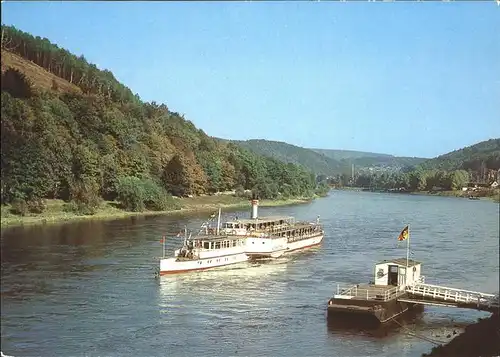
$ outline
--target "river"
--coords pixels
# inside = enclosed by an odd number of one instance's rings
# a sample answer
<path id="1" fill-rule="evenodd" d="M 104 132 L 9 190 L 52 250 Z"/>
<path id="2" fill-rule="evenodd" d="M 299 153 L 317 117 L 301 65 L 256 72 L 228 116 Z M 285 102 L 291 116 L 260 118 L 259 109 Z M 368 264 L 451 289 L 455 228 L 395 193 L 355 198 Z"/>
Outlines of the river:
<path id="1" fill-rule="evenodd" d="M 427 282 L 486 292 L 499 291 L 499 207 L 497 203 L 456 198 L 361 192 L 332 191 L 331 195 L 308 204 L 284 207 L 260 208 L 260 215 L 281 214 L 292 215 L 299 219 L 313 220 L 320 214 L 327 235 L 320 247 L 266 264 L 255 264 L 177 276 L 153 277 L 158 258 L 162 253 L 161 236 L 168 232 L 167 252 L 171 253 L 181 238 L 172 238 L 185 224 L 194 229 L 202 223 L 202 215 L 181 217 L 167 216 L 132 218 L 124 220 L 83 222 L 52 226 L 5 229 L 1 238 L 1 347 L 3 353 L 15 356 L 335 356 L 418 356 L 429 351 L 434 344 L 404 332 L 411 331 L 417 335 L 444 341 L 451 328 L 458 330 L 488 314 L 463 309 L 427 307 L 422 315 L 405 323 L 406 328 L 379 334 L 331 328 L 326 323 L 326 304 L 339 283 L 358 283 L 371 281 L 375 261 L 406 256 L 405 244 L 397 243 L 397 236 L 406 223 L 410 224 L 412 258 L 423 262 L 422 268 Z M 239 211 L 240 217 L 249 213 Z"/>

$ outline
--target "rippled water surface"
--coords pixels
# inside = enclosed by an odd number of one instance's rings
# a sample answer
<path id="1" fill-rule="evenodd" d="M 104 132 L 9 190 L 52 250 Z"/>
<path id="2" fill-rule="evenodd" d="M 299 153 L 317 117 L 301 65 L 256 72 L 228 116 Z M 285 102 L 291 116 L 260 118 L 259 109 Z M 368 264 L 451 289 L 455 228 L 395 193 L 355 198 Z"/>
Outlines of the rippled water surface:
<path id="1" fill-rule="evenodd" d="M 334 328 L 326 324 L 326 303 L 339 283 L 367 282 L 372 279 L 374 262 L 382 259 L 406 256 L 405 245 L 397 242 L 397 236 L 405 224 L 410 223 L 413 258 L 423 262 L 423 272 L 428 282 L 487 292 L 499 291 L 499 216 L 498 203 L 453 198 L 333 191 L 330 196 L 306 205 L 260 209 L 261 215 L 284 214 L 311 220 L 320 215 L 326 230 L 325 240 L 319 248 L 264 264 L 244 264 L 221 270 L 154 278 L 157 256 L 162 255 L 161 236 L 166 233 L 174 235 L 185 225 L 194 229 L 202 223 L 202 217 L 152 217 L 104 222 L 88 222 L 54 226 L 3 230 L 1 241 L 1 348 L 4 353 L 16 356 L 401 356 L 420 356 L 434 346 L 424 338 L 447 341 L 445 336 L 486 315 L 480 312 L 449 308 L 427 307 L 422 315 L 402 323 L 406 326 L 376 333 Z M 170 238 L 166 250 L 171 253 L 180 238 Z"/>

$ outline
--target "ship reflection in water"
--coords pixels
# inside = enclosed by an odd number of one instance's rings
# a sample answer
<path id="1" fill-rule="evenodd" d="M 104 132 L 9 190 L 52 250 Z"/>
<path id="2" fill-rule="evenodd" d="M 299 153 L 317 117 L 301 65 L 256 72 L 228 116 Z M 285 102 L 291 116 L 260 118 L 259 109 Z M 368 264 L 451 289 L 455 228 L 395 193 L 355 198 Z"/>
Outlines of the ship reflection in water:
<path id="1" fill-rule="evenodd" d="M 277 288 L 280 283 L 271 280 L 283 275 L 291 259 L 287 257 L 277 259 L 257 261 L 255 262 L 250 261 L 200 272 L 190 272 L 184 274 L 168 275 L 158 277 L 160 307 L 167 307 L 179 302 L 179 296 L 188 295 L 191 297 L 196 296 L 202 300 L 224 300 L 228 298 L 237 298 L 240 304 L 246 302 L 250 305 L 258 303 L 259 300 L 265 301 L 273 289 L 262 289 L 262 287 L 272 285 Z M 243 286 L 247 293 L 242 293 Z"/>

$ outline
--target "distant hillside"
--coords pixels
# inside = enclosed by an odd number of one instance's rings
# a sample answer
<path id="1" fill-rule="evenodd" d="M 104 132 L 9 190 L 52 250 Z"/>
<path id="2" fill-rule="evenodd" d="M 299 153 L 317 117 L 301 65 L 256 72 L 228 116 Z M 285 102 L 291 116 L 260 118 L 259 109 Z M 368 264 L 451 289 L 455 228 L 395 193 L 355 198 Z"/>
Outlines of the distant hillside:
<path id="1" fill-rule="evenodd" d="M 421 168 L 426 169 L 454 170 L 462 169 L 479 172 L 485 169 L 496 170 L 500 169 L 500 138 L 485 141 L 460 149 L 439 156 L 425 161 L 419 165 Z"/>
<path id="2" fill-rule="evenodd" d="M 242 141 L 230 141 L 241 147 L 263 156 L 270 157 L 283 162 L 289 163 L 298 164 L 318 174 L 322 174 L 329 175 L 339 173 L 343 165 L 338 161 L 316 152 L 312 150 L 300 147 L 283 142 L 255 139 L 252 140 Z"/>
<path id="3" fill-rule="evenodd" d="M 311 149 L 316 152 L 320 153 L 335 160 L 340 160 L 343 166 L 349 166 L 352 164 L 359 168 L 365 168 L 376 167 L 397 170 L 402 168 L 415 166 L 427 160 L 426 158 L 412 157 L 399 157 L 387 154 L 347 150 L 321 149 Z"/>
<path id="4" fill-rule="evenodd" d="M 366 168 L 375 167 L 388 168 L 396 170 L 406 168 L 414 167 L 419 164 L 427 160 L 426 158 L 412 157 L 381 156 L 377 157 L 365 157 L 357 158 L 352 160 L 346 159 L 342 160 L 342 162 L 348 162 L 353 164 L 357 167 L 362 167 Z"/>
<path id="5" fill-rule="evenodd" d="M 376 170 L 369 170 L 369 172 L 356 172 L 357 176 L 355 180 L 350 180 L 344 176 L 340 184 L 345 185 L 353 185 L 373 190 L 399 190 L 422 191 L 433 191 L 437 190 L 458 191 L 463 194 L 462 190 L 470 181 L 482 184 L 490 185 L 495 181 L 499 181 L 500 157 L 500 139 L 490 139 L 465 148 L 454 151 L 422 162 L 412 169 L 397 171 L 389 173 Z M 473 194 L 477 196 L 498 196 L 498 191 L 483 189 Z"/>
<path id="6" fill-rule="evenodd" d="M 354 159 L 370 157 L 393 157 L 392 155 L 375 153 L 350 150 L 323 149 L 316 149 L 312 148 L 311 150 L 319 153 L 338 161 L 346 159 Z"/>
<path id="7" fill-rule="evenodd" d="M 229 141 L 258 154 L 273 158 L 284 162 L 298 164 L 318 174 L 335 175 L 350 171 L 353 163 L 357 170 L 361 170 L 371 168 L 376 168 L 383 171 L 397 171 L 404 168 L 412 167 L 426 160 L 425 158 L 397 157 L 392 155 L 348 150 L 312 149 L 300 147 L 283 142 L 274 141 L 259 139 L 254 139 L 243 141 Z M 229 140 L 219 139 L 223 141 Z"/>

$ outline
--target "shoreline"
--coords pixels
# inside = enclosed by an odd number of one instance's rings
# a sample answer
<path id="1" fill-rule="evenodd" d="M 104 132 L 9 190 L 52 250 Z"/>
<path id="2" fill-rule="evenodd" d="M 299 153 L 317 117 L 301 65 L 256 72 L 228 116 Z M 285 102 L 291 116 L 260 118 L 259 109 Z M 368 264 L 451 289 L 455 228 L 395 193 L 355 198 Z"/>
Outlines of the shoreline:
<path id="1" fill-rule="evenodd" d="M 454 197 L 468 199 L 469 196 L 473 196 L 478 198 L 480 200 L 490 200 L 495 202 L 499 202 L 500 198 L 500 191 L 495 192 L 493 195 L 483 196 L 475 196 L 474 193 L 467 193 L 467 191 L 396 191 L 372 190 L 374 191 L 365 190 L 360 187 L 349 187 L 345 188 L 335 188 L 334 190 L 346 191 L 367 192 L 381 193 L 394 194 L 419 195 L 426 196 Z"/>
<path id="2" fill-rule="evenodd" d="M 498 313 L 494 313 L 488 317 L 480 319 L 476 322 L 468 325 L 465 330 L 450 341 L 444 344 L 433 347 L 429 353 L 422 354 L 422 357 L 478 357 L 491 357 L 500 355 L 500 339 L 497 338 L 500 331 L 500 318 Z"/>
<path id="3" fill-rule="evenodd" d="M 63 210 L 64 201 L 60 200 L 46 200 L 47 204 L 47 208 L 42 214 L 29 214 L 24 217 L 10 213 L 10 206 L 2 206 L 0 224 L 2 230 L 14 227 L 20 227 L 40 225 L 70 223 L 84 221 L 111 220 L 142 216 L 177 215 L 190 214 L 221 209 L 238 209 L 250 206 L 249 199 L 230 196 L 200 196 L 202 197 L 184 198 L 176 198 L 181 205 L 181 209 L 161 211 L 153 211 L 147 210 L 140 212 L 134 212 L 126 211 L 116 207 L 116 202 L 108 201 L 104 201 L 98 211 L 93 215 L 80 215 Z M 298 198 L 282 200 L 273 200 L 265 199 L 259 201 L 259 207 L 272 207 L 311 203 L 316 197 L 312 198 Z"/>

